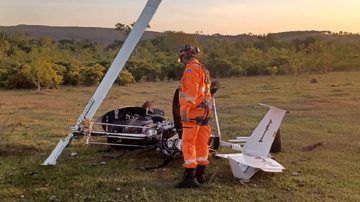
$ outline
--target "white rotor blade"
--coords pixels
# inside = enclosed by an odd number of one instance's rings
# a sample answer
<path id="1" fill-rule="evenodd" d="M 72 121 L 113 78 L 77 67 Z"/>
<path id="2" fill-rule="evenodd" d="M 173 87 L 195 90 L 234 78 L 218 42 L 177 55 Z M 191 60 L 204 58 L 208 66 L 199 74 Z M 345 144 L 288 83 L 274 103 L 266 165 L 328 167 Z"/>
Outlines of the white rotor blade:
<path id="1" fill-rule="evenodd" d="M 65 139 L 61 140 L 44 163 L 41 165 L 55 165 L 57 159 L 60 155 L 64 149 L 71 141 L 74 136 L 74 132 L 78 131 L 81 123 L 86 119 L 92 119 L 111 87 L 133 51 L 151 20 L 162 0 L 148 0 L 146 5 L 138 19 L 133 28 L 107 72 L 94 94 L 79 117 L 76 123 L 72 128 L 72 131 Z"/>

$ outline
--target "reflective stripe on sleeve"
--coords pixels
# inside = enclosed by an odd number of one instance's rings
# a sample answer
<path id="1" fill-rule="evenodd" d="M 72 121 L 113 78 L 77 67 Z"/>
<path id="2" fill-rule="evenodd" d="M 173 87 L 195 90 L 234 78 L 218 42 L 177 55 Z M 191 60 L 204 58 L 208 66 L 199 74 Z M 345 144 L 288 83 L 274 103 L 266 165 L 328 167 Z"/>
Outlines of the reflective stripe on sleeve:
<path id="1" fill-rule="evenodd" d="M 181 98 L 182 97 L 186 97 L 186 94 L 183 92 L 179 92 L 179 97 Z"/>
<path id="2" fill-rule="evenodd" d="M 186 95 L 185 100 L 188 101 L 194 102 L 195 100 L 195 98 L 193 97 L 187 96 Z"/>
<path id="3" fill-rule="evenodd" d="M 193 64 L 195 63 L 191 64 L 191 67 L 196 68 L 197 68 L 201 65 L 197 64 Z"/>

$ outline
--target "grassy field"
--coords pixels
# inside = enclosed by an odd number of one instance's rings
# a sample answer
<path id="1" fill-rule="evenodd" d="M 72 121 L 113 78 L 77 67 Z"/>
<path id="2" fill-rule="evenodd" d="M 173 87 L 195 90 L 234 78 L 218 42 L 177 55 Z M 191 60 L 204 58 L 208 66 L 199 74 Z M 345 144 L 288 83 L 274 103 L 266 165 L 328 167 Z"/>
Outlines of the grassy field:
<path id="1" fill-rule="evenodd" d="M 285 172 L 275 174 L 259 172 L 248 183 L 243 183 L 233 177 L 227 161 L 211 157 L 211 163 L 207 173 L 211 181 L 198 189 L 180 190 L 173 188 L 182 175 L 181 159 L 173 161 L 167 166 L 156 170 L 146 171 L 136 168 L 146 165 L 153 165 L 162 161 L 162 156 L 153 151 L 146 153 L 139 151 L 129 151 L 124 154 L 120 151 L 107 151 L 107 147 L 84 145 L 84 139 L 79 141 L 75 140 L 71 146 L 66 149 L 55 167 L 44 167 L 39 165 L 45 160 L 60 138 L 64 137 L 95 90 L 95 87 L 67 87 L 57 90 L 45 90 L 39 93 L 31 90 L 0 90 L 0 201 L 227 201 L 360 201 L 360 86 L 360 71 L 296 77 L 287 76 L 275 77 L 257 77 L 222 79 L 222 86 L 217 95 L 218 111 L 224 139 L 249 134 L 261 119 L 267 110 L 256 103 L 267 103 L 290 111 L 285 118 L 281 129 L 283 145 L 283 151 L 276 155 L 276 159 L 287 168 Z M 114 86 L 96 115 L 124 106 L 140 105 L 147 100 L 153 100 L 159 108 L 163 108 L 170 119 L 172 94 L 179 82 L 136 83 L 125 87 Z M 71 157 L 71 152 L 76 152 L 79 156 Z M 315 143 L 323 143 L 319 146 L 311 148 Z M 311 82 L 314 78 L 318 82 Z"/>

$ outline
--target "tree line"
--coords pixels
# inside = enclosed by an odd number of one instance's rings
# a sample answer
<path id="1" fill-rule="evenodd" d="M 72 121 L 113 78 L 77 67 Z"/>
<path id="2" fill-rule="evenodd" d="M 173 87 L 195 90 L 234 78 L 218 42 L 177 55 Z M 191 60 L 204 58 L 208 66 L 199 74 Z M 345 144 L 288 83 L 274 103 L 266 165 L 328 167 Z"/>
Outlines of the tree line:
<path id="1" fill-rule="evenodd" d="M 254 35 L 250 34 L 244 40 L 227 40 L 218 35 L 209 36 L 189 34 L 169 31 L 151 40 L 142 40 L 137 46 L 126 65 L 116 81 L 120 85 L 142 81 L 178 80 L 182 77 L 183 66 L 177 62 L 177 51 L 183 44 L 191 44 L 199 47 L 202 51 L 199 55 L 202 63 L 210 70 L 212 77 L 233 77 L 267 75 L 296 75 L 318 73 L 324 73 L 335 71 L 360 70 L 360 44 L 343 40 L 330 40 L 319 37 L 310 37 L 288 41 L 277 40 L 271 35 Z M 66 39 L 55 42 L 51 37 L 33 38 L 28 33 L 18 33 L 8 34 L 0 32 L 0 88 L 58 88 L 63 85 L 98 85 L 124 41 L 115 41 L 111 44 L 105 45 L 86 40 L 80 42 Z M 128 33 L 132 27 L 117 23 L 117 29 Z"/>

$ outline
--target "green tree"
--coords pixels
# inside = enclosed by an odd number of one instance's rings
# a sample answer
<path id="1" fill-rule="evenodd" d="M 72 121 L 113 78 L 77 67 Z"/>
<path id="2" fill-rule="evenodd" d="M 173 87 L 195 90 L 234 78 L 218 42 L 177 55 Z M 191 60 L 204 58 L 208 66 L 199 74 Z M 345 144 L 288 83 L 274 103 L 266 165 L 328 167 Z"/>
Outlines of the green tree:
<path id="1" fill-rule="evenodd" d="M 159 79 L 160 79 L 160 66 L 159 64 L 151 63 L 144 61 L 139 61 L 138 66 L 135 68 L 133 68 L 132 73 L 137 81 L 141 80 L 146 81 L 155 81 Z"/>
<path id="2" fill-rule="evenodd" d="M 39 58 L 34 60 L 31 64 L 26 66 L 23 70 L 24 74 L 28 81 L 32 81 L 33 85 L 37 87 L 38 91 L 40 91 L 42 87 L 57 88 L 61 85 L 63 77 L 56 72 L 55 68 L 55 64 L 52 63 L 42 58 Z"/>
<path id="3" fill-rule="evenodd" d="M 240 65 L 238 64 L 234 64 L 231 71 L 231 76 L 237 77 L 244 76 L 246 72 L 244 68 Z"/>
<path id="4" fill-rule="evenodd" d="M 167 63 L 163 63 L 161 67 L 161 71 L 160 78 L 162 80 L 166 79 L 164 78 L 171 80 L 180 80 L 184 71 L 184 67 L 182 64 L 173 62 L 169 62 Z"/>
<path id="5" fill-rule="evenodd" d="M 215 78 L 222 77 L 230 77 L 233 70 L 233 64 L 229 61 L 225 59 L 217 58 L 216 59 L 208 61 L 207 68 L 208 68 L 210 72 L 212 77 L 217 77 Z"/>
<path id="6" fill-rule="evenodd" d="M 133 75 L 127 70 L 122 70 L 119 75 L 118 80 L 118 84 L 122 86 L 126 85 L 130 83 L 134 83 L 135 81 L 135 79 Z"/>
<path id="7" fill-rule="evenodd" d="M 194 46 L 197 46 L 201 48 L 200 44 L 197 39 L 193 36 L 188 34 L 186 34 L 183 32 L 179 32 L 167 31 L 166 33 L 165 31 L 165 36 L 158 37 L 152 40 L 154 46 L 158 48 L 159 50 L 173 53 L 178 51 L 180 47 L 181 47 L 185 44 L 190 44 Z"/>
<path id="8" fill-rule="evenodd" d="M 129 34 L 131 30 L 131 26 L 121 23 L 117 23 L 116 25 L 115 23 L 115 30 L 117 30 L 123 32 L 127 34 Z"/>
<path id="9" fill-rule="evenodd" d="M 290 59 L 289 64 L 288 64 L 290 69 L 290 73 L 297 76 L 298 75 L 305 73 L 305 58 L 301 53 L 297 53 L 293 55 L 292 56 Z"/>
<path id="10" fill-rule="evenodd" d="M 263 51 L 253 47 L 249 47 L 251 48 L 246 48 L 240 55 L 241 66 L 244 67 L 245 71 L 245 75 L 252 76 L 260 75 L 263 74 L 264 70 L 268 65 L 265 59 Z"/>
<path id="11" fill-rule="evenodd" d="M 81 79 L 81 83 L 85 85 L 90 86 L 99 84 L 104 75 L 105 69 L 102 65 L 98 64 L 97 64 L 90 66 L 81 71 L 81 76 L 80 74 Z"/>
<path id="12" fill-rule="evenodd" d="M 122 24 L 124 23 L 119 23 L 115 24 L 115 30 L 118 30 L 125 33 L 127 35 L 129 34 L 135 25 L 136 22 L 131 23 L 130 25 Z M 150 29 L 151 27 L 150 25 L 146 25 L 148 26 L 146 27 Z"/>
<path id="13" fill-rule="evenodd" d="M 8 63 L 4 63 L 5 67 L 0 67 L 0 87 L 3 87 L 11 89 L 16 88 L 29 88 L 33 87 L 33 83 L 29 81 L 28 80 L 25 74 L 25 70 L 29 68 L 29 64 L 21 64 L 17 63 L 13 64 Z"/>

